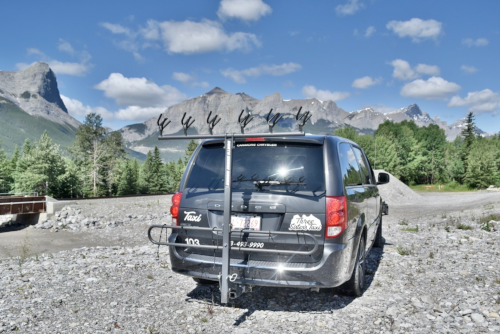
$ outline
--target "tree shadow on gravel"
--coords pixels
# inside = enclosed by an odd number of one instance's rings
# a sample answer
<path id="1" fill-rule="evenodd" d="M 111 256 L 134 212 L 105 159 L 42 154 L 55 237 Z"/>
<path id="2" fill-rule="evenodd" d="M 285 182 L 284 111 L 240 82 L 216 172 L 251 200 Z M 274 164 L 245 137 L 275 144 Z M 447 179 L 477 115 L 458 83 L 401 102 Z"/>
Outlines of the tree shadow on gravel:
<path id="1" fill-rule="evenodd" d="M 318 293 L 308 289 L 261 287 L 254 287 L 252 292 L 243 294 L 238 298 L 229 301 L 226 307 L 244 309 L 248 310 L 238 318 L 233 325 L 238 326 L 241 324 L 256 311 L 270 311 L 289 312 L 312 313 L 332 313 L 336 310 L 341 309 L 345 307 L 356 299 L 353 297 L 344 295 L 339 288 L 331 289 L 320 289 Z M 206 302 L 208 311 L 213 310 L 214 306 L 221 307 L 225 307 L 222 303 L 218 284 L 211 285 L 199 285 L 187 294 L 186 302 L 202 301 Z M 378 248 L 373 247 L 367 258 L 367 268 L 365 278 L 365 292 L 370 289 L 374 280 L 374 276 L 382 260 L 384 251 L 384 247 Z"/>

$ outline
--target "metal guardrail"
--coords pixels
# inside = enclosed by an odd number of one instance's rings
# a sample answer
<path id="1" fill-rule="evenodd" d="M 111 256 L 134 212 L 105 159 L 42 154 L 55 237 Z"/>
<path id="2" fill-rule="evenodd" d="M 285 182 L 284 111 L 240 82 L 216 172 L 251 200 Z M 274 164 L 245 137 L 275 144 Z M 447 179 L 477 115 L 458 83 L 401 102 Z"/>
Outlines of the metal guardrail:
<path id="1" fill-rule="evenodd" d="M 26 196 L 38 196 L 38 192 L 20 192 L 18 193 L 0 193 L 0 197 L 5 197 L 9 196 L 12 197 L 17 196 L 17 197 L 21 196 L 25 197 Z"/>
<path id="2" fill-rule="evenodd" d="M 43 213 L 46 212 L 46 200 L 45 196 L 26 196 L 22 197 L 14 196 L 2 196 L 0 199 L 0 215 L 13 214 Z"/>

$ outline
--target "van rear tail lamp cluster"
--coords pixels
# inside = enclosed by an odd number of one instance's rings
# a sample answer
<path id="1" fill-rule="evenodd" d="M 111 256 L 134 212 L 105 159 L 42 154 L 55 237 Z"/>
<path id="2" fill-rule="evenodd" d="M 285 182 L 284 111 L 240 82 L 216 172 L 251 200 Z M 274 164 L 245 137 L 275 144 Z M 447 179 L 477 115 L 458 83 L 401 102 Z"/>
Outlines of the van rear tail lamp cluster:
<path id="1" fill-rule="evenodd" d="M 347 200 L 345 196 L 326 196 L 326 215 L 325 234 L 325 238 L 334 238 L 340 236 L 345 230 L 347 226 Z"/>

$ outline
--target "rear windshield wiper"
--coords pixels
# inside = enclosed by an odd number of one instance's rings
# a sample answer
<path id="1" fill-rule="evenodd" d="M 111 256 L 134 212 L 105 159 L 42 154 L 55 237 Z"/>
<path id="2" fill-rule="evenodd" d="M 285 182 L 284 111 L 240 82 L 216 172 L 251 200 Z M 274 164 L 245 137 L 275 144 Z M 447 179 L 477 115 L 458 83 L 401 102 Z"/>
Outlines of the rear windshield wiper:
<path id="1" fill-rule="evenodd" d="M 261 180 L 253 181 L 253 184 L 260 190 L 262 190 L 262 187 L 266 186 L 283 185 L 290 185 L 305 186 L 306 184 L 303 179 L 304 178 L 300 178 L 298 181 L 286 180 L 286 179 L 282 181 L 276 180 Z"/>
<path id="2" fill-rule="evenodd" d="M 260 191 L 265 186 L 288 185 L 304 186 L 307 185 L 304 181 L 304 177 L 300 177 L 297 181 L 295 181 L 289 178 L 286 178 L 282 180 L 275 180 L 267 179 L 263 180 L 258 178 L 258 177 L 255 173 L 251 178 L 247 178 L 242 175 L 240 175 L 235 179 L 231 182 L 252 182 Z"/>

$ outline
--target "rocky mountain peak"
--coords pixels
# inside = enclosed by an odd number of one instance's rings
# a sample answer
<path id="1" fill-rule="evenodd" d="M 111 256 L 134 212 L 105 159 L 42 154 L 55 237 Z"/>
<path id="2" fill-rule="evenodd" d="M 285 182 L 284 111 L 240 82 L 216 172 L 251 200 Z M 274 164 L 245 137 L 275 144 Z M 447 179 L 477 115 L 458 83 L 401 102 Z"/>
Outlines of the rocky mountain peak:
<path id="1" fill-rule="evenodd" d="M 23 71 L 19 72 L 19 75 L 24 79 L 30 80 L 35 87 L 34 92 L 39 94 L 43 98 L 49 102 L 55 104 L 65 112 L 68 113 L 67 109 L 62 100 L 58 88 L 57 81 L 56 77 L 54 73 L 50 68 L 48 64 L 44 63 L 36 63 Z"/>
<path id="2" fill-rule="evenodd" d="M 423 116 L 423 113 L 417 104 L 413 104 L 401 110 L 411 118 L 419 117 Z"/>
<path id="3" fill-rule="evenodd" d="M 56 76 L 50 68 L 48 64 L 39 62 L 34 64 L 23 70 L 16 72 L 8 72 L 0 71 L 0 88 L 19 98 L 26 100 L 33 98 L 41 97 L 50 103 L 57 105 L 60 109 L 66 113 L 68 113 L 67 109 L 62 100 L 59 93 Z"/>
<path id="4" fill-rule="evenodd" d="M 205 94 L 208 95 L 212 95 L 225 94 L 229 94 L 226 91 L 218 87 L 216 87 L 214 88 Z"/>
<path id="5" fill-rule="evenodd" d="M 43 117 L 58 123 L 66 123 L 78 128 L 80 123 L 68 114 L 68 111 L 61 98 L 55 74 L 51 69 L 48 64 L 40 62 L 32 65 L 20 71 L 0 71 L 0 97 L 7 99 L 29 114 Z"/>

